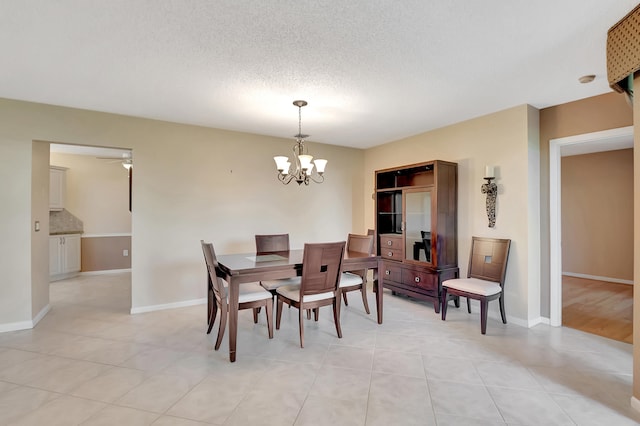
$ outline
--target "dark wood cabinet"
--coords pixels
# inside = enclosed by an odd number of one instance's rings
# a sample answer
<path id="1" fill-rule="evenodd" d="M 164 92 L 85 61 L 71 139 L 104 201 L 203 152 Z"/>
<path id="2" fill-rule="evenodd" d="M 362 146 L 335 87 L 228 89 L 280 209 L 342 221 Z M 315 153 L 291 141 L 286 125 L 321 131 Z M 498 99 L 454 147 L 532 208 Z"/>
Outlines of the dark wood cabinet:
<path id="1" fill-rule="evenodd" d="M 376 225 L 377 253 L 383 258 L 383 285 L 394 292 L 433 302 L 435 311 L 439 312 L 441 304 L 441 285 L 444 280 L 457 277 L 459 273 L 457 261 L 457 163 L 436 160 L 428 162 L 375 171 Z"/>

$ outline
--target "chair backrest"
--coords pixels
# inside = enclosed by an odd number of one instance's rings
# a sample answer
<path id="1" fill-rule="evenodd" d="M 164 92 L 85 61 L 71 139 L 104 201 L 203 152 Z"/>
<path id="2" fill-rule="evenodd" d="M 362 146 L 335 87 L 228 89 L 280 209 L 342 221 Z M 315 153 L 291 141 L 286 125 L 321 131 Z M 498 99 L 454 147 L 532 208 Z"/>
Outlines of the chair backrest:
<path id="1" fill-rule="evenodd" d="M 216 299 L 222 302 L 226 301 L 226 292 L 222 280 L 217 273 L 218 263 L 212 243 L 208 243 L 201 239 L 201 244 L 205 260 L 207 271 L 208 280 L 213 289 Z"/>
<path id="2" fill-rule="evenodd" d="M 468 277 L 497 282 L 502 286 L 504 285 L 507 263 L 511 240 L 509 239 L 503 239 L 472 237 L 472 241 L 468 272 Z"/>
<path id="3" fill-rule="evenodd" d="M 300 289 L 301 295 L 309 295 L 323 293 L 331 291 L 336 291 L 338 286 L 346 242 L 342 241 L 343 242 L 327 243 L 305 244 L 303 258 L 301 286 Z"/>
<path id="4" fill-rule="evenodd" d="M 367 234 L 367 235 L 371 235 L 373 238 L 373 249 L 372 253 L 377 253 L 377 240 L 374 229 L 368 229 Z"/>
<path id="5" fill-rule="evenodd" d="M 351 251 L 372 254 L 373 252 L 373 235 L 365 235 L 349 234 L 346 245 L 346 250 Z"/>
<path id="6" fill-rule="evenodd" d="M 256 249 L 256 254 L 263 254 L 286 251 L 290 251 L 289 244 L 289 234 L 273 234 L 271 235 L 255 235 Z"/>

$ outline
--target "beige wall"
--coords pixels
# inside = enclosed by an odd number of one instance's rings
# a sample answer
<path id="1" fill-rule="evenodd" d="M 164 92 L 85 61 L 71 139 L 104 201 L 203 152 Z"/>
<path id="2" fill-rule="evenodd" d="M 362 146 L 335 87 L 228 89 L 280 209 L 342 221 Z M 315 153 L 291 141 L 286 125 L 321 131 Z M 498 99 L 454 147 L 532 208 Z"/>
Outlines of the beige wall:
<path id="1" fill-rule="evenodd" d="M 561 160 L 562 262 L 563 273 L 577 274 L 633 281 L 633 149 L 620 150 L 565 157 Z"/>
<path id="2" fill-rule="evenodd" d="M 0 221 L 6 229 L 0 244 L 0 266 L 3 273 L 0 288 L 0 324 L 15 324 L 31 320 L 31 265 L 41 273 L 48 268 L 48 260 L 36 251 L 32 262 L 31 232 L 32 202 L 32 140 L 128 148 L 133 150 L 135 161 L 133 193 L 132 235 L 132 310 L 137 311 L 178 303 L 193 303 L 205 298 L 204 275 L 199 240 L 203 238 L 214 242 L 219 254 L 254 250 L 254 233 L 290 232 L 292 247 L 300 247 L 307 241 L 344 240 L 350 231 L 365 231 L 362 202 L 363 151 L 355 149 L 309 143 L 310 153 L 329 160 L 324 184 L 299 187 L 295 184 L 286 186 L 277 181 L 272 156 L 281 153 L 291 153 L 292 138 L 275 138 L 32 103 L 0 99 L 0 169 L 4 182 L 11 182 L 0 189 L 6 208 L 0 209 Z"/>
<path id="3" fill-rule="evenodd" d="M 540 247 L 541 263 L 541 280 L 540 307 L 542 316 L 548 318 L 550 314 L 550 305 L 549 232 L 549 141 L 553 139 L 624 127 L 629 126 L 633 124 L 632 110 L 626 102 L 623 95 L 615 93 L 609 93 L 601 95 L 540 110 L 540 195 L 541 243 Z"/>
<path id="4" fill-rule="evenodd" d="M 48 261 L 46 268 L 42 268 L 39 262 L 42 258 L 49 259 L 49 144 L 41 142 L 32 142 L 32 162 L 34 166 L 31 170 L 31 221 L 30 225 L 31 231 L 31 317 L 38 321 L 49 309 L 49 276 Z M 35 231 L 35 221 L 39 222 L 40 231 Z"/>
<path id="5" fill-rule="evenodd" d="M 512 242 L 506 281 L 506 310 L 509 317 L 525 326 L 539 320 L 539 250 L 537 246 L 539 241 L 539 213 L 537 205 L 538 189 L 538 114 L 534 108 L 524 105 L 415 136 L 367 150 L 365 158 L 365 176 L 372 176 L 365 181 L 366 225 L 372 227 L 374 220 L 374 205 L 370 195 L 374 192 L 373 172 L 379 169 L 437 159 L 458 162 L 458 255 L 461 274 L 466 276 L 471 236 L 510 238 Z M 495 166 L 499 194 L 498 195 L 495 228 L 489 228 L 485 208 L 485 197 L 481 192 L 485 164 Z M 497 316 L 497 306 L 491 306 L 492 313 Z"/>
<path id="6" fill-rule="evenodd" d="M 129 210 L 129 190 L 128 171 L 119 163 L 96 158 L 91 156 L 56 153 L 51 152 L 49 164 L 68 168 L 66 172 L 66 188 L 65 209 L 83 221 L 85 234 L 119 234 L 131 232 L 131 214 Z"/>
<path id="7" fill-rule="evenodd" d="M 82 237 L 81 242 L 81 272 L 131 269 L 131 236 L 103 236 L 101 237 Z M 122 254 L 125 249 L 127 251 L 127 255 Z"/>

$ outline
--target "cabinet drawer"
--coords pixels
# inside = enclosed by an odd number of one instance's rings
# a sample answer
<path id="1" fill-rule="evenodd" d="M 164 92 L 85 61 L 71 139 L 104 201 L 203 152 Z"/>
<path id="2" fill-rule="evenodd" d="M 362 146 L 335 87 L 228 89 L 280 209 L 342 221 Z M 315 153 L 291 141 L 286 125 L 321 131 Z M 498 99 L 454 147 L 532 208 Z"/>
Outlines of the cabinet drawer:
<path id="1" fill-rule="evenodd" d="M 391 249 L 385 247 L 381 247 L 380 252 L 381 250 L 381 257 L 394 260 L 401 261 L 402 259 L 402 252 L 401 250 Z"/>
<path id="2" fill-rule="evenodd" d="M 437 275 L 428 272 L 415 270 L 411 269 L 402 269 L 402 283 L 408 285 L 418 287 L 422 289 L 429 290 L 437 290 Z"/>
<path id="3" fill-rule="evenodd" d="M 401 272 L 402 268 L 400 266 L 385 262 L 383 265 L 383 269 L 382 274 L 384 275 L 383 279 L 385 282 L 388 281 L 399 283 L 401 282 Z"/>
<path id="4" fill-rule="evenodd" d="M 380 249 L 382 254 L 384 250 L 389 249 L 402 250 L 402 237 L 393 235 L 381 234 L 380 237 Z"/>

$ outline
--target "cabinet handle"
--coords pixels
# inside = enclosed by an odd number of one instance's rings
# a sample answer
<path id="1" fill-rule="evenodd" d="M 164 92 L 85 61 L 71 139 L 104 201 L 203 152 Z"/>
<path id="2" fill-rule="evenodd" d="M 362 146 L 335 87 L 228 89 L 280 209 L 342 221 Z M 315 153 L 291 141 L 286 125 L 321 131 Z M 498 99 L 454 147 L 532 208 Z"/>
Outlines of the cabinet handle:
<path id="1" fill-rule="evenodd" d="M 390 275 L 390 271 L 389 270 L 385 270 L 385 275 Z"/>
<path id="2" fill-rule="evenodd" d="M 388 246 L 392 246 L 392 241 L 390 240 L 388 240 L 387 243 Z"/>
<path id="3" fill-rule="evenodd" d="M 388 256 L 391 257 L 393 257 L 393 252 L 388 252 Z"/>
<path id="4" fill-rule="evenodd" d="M 420 282 L 420 277 L 415 277 L 414 280 L 417 284 L 418 283 Z"/>

